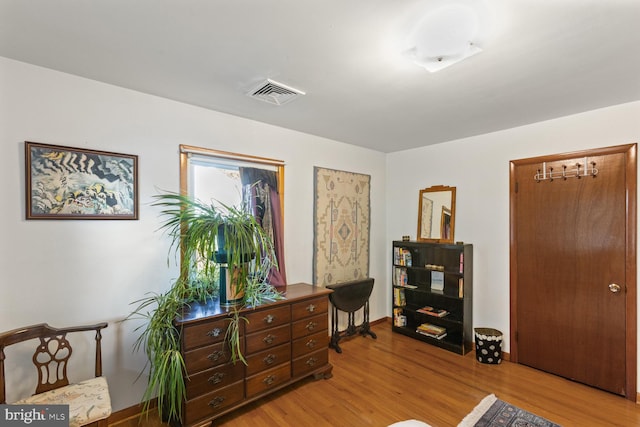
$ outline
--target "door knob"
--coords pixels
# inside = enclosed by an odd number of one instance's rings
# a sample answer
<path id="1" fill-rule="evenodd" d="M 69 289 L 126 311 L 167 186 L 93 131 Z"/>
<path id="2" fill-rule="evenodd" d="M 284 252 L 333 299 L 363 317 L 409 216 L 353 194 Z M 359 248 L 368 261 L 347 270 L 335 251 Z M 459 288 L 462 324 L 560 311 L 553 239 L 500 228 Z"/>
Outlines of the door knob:
<path id="1" fill-rule="evenodd" d="M 617 293 L 621 291 L 621 286 L 617 284 L 613 283 L 608 285 L 609 289 L 612 293 Z"/>

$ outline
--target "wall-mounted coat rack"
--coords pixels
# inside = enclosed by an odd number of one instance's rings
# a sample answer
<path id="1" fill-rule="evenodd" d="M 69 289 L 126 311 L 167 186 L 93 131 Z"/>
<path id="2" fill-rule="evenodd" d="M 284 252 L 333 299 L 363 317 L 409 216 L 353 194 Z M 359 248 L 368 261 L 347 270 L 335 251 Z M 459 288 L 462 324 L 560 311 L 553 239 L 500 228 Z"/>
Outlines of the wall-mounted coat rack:
<path id="1" fill-rule="evenodd" d="M 596 167 L 596 162 L 589 162 L 585 156 L 583 165 L 578 162 L 569 166 L 563 165 L 561 170 L 554 170 L 551 166 L 547 171 L 546 162 L 543 162 L 542 170 L 538 168 L 534 179 L 538 182 L 546 180 L 551 182 L 555 179 L 561 179 L 565 180 L 569 178 L 577 178 L 588 177 L 590 176 L 595 178 L 599 172 Z"/>

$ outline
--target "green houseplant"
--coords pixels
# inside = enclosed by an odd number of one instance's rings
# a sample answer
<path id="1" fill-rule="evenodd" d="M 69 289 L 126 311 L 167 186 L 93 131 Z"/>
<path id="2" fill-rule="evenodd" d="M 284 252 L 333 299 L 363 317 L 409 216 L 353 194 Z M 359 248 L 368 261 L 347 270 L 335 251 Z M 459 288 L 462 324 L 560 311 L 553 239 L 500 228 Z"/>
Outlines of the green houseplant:
<path id="1" fill-rule="evenodd" d="M 180 349 L 180 331 L 174 326 L 174 321 L 191 304 L 213 298 L 219 298 L 220 263 L 224 262 L 230 272 L 228 280 L 237 290 L 232 291 L 238 297 L 230 311 L 229 323 L 225 337 L 234 363 L 238 361 L 246 363 L 241 351 L 240 324 L 244 319 L 240 314 L 240 308 L 246 305 L 255 306 L 265 299 L 278 299 L 281 295 L 266 281 L 272 268 L 277 268 L 272 240 L 253 216 L 245 209 L 195 200 L 187 196 L 173 193 L 156 195 L 154 205 L 162 208 L 161 215 L 164 219 L 161 227 L 172 239 L 170 253 L 181 254 L 181 265 L 180 276 L 167 292 L 159 294 L 152 294 L 133 303 L 138 305 L 129 317 L 146 320 L 144 324 L 137 328 L 140 334 L 135 343 L 134 351 L 144 350 L 148 358 L 149 378 L 143 398 L 143 412 L 147 412 L 152 398 L 157 397 L 157 406 L 160 417 L 165 420 L 182 420 L 182 403 L 186 398 L 184 362 Z"/>

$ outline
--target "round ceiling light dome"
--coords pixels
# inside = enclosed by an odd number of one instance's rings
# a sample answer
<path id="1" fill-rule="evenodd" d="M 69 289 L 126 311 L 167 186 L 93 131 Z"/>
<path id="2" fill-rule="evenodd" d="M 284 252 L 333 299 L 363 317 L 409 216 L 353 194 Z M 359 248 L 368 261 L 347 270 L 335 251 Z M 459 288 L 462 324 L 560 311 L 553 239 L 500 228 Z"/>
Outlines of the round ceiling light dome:
<path id="1" fill-rule="evenodd" d="M 448 3 L 430 11 L 422 18 L 418 22 L 409 37 L 408 45 L 411 46 L 405 52 L 413 61 L 430 71 L 437 71 L 480 52 L 481 25 L 478 10 L 470 5 L 462 3 Z"/>

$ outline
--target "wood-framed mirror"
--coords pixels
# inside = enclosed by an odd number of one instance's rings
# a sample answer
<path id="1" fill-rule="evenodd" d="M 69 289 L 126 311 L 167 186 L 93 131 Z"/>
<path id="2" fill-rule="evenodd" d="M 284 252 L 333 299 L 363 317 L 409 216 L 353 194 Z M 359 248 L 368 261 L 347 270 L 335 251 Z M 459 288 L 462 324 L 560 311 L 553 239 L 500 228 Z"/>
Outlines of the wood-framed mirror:
<path id="1" fill-rule="evenodd" d="M 454 239 L 456 187 L 445 186 L 439 185 L 419 190 L 418 224 L 417 233 L 417 240 L 430 242 L 453 243 Z"/>

